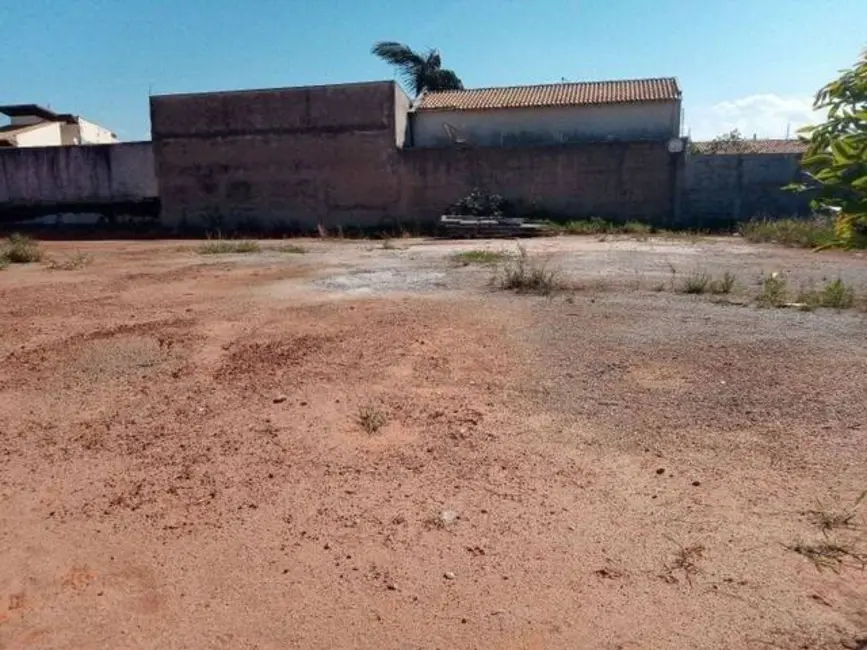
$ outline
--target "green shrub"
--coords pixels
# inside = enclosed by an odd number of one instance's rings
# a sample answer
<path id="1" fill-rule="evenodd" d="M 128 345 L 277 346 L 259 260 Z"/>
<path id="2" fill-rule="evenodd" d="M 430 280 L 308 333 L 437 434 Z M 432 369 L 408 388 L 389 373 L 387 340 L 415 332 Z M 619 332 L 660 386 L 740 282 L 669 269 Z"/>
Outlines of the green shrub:
<path id="1" fill-rule="evenodd" d="M 696 270 L 684 279 L 681 289 L 682 293 L 689 294 L 703 294 L 709 289 L 711 282 L 711 277 L 705 272 L 700 270 Z"/>
<path id="2" fill-rule="evenodd" d="M 609 222 L 597 217 L 594 217 L 588 220 L 578 220 L 570 221 L 562 225 L 561 229 L 564 233 L 572 235 L 584 235 L 605 234 L 613 232 L 614 226 Z"/>
<path id="3" fill-rule="evenodd" d="M 376 434 L 381 428 L 387 424 L 387 417 L 383 411 L 377 406 L 373 404 L 361 405 L 358 412 L 357 421 L 360 427 L 369 434 Z"/>
<path id="4" fill-rule="evenodd" d="M 632 221 L 627 221 L 620 229 L 620 231 L 626 234 L 646 235 L 653 233 L 653 228 L 647 224 L 634 220 Z"/>
<path id="5" fill-rule="evenodd" d="M 797 295 L 796 294 L 795 302 L 799 304 L 799 309 L 803 311 L 811 311 L 821 305 L 821 297 L 819 293 L 812 284 L 809 284 L 801 286 Z"/>
<path id="6" fill-rule="evenodd" d="M 792 218 L 772 220 L 768 219 L 754 220 L 741 224 L 739 228 L 740 234 L 748 241 L 759 243 L 775 243 L 795 247 L 815 248 L 833 245 L 837 239 L 832 218 L 818 216 L 810 218 Z"/>
<path id="7" fill-rule="evenodd" d="M 715 294 L 729 294 L 733 290 L 736 283 L 736 276 L 733 272 L 726 271 L 720 280 L 713 280 L 710 285 L 710 291 Z"/>
<path id="8" fill-rule="evenodd" d="M 508 259 L 509 255 L 501 251 L 472 250 L 456 253 L 451 257 L 452 261 L 461 266 L 467 266 L 472 264 L 485 265 L 491 265 L 496 264 Z"/>
<path id="9" fill-rule="evenodd" d="M 32 263 L 41 261 L 44 255 L 37 241 L 29 237 L 16 233 L 8 237 L 7 241 L 2 251 L 2 255 L 9 263 L 18 264 Z"/>
<path id="10" fill-rule="evenodd" d="M 825 285 L 820 295 L 820 304 L 824 307 L 839 309 L 851 308 L 854 303 L 854 290 L 839 277 L 838 277 Z"/>
<path id="11" fill-rule="evenodd" d="M 563 287 L 555 270 L 549 270 L 545 264 L 530 259 L 524 246 L 518 245 L 518 255 L 510 260 L 504 265 L 502 277 L 499 284 L 502 289 L 515 291 L 519 293 L 533 293 L 541 295 L 548 295 Z"/>
<path id="12" fill-rule="evenodd" d="M 757 300 L 759 305 L 765 307 L 779 307 L 784 305 L 787 300 L 787 280 L 784 275 L 775 272 L 764 277 L 762 281 L 762 291 Z"/>
<path id="13" fill-rule="evenodd" d="M 294 244 L 284 244 L 277 247 L 276 249 L 278 252 L 290 254 L 305 254 L 309 251 L 304 247 L 300 245 Z"/>
<path id="14" fill-rule="evenodd" d="M 473 188 L 469 194 L 463 197 L 451 205 L 447 210 L 448 214 L 465 216 L 494 217 L 502 217 L 509 211 L 511 207 L 506 199 L 500 195 L 495 193 L 491 193 L 479 188 Z"/>
<path id="15" fill-rule="evenodd" d="M 217 238 L 215 239 L 210 239 L 199 247 L 198 252 L 205 255 L 212 254 L 231 254 L 254 253 L 261 251 L 261 246 L 256 240 L 232 240 Z"/>
<path id="16" fill-rule="evenodd" d="M 48 260 L 47 265 L 50 270 L 63 270 L 67 271 L 80 269 L 86 266 L 92 262 L 92 256 L 81 252 L 76 252 L 62 260 L 52 259 Z"/>

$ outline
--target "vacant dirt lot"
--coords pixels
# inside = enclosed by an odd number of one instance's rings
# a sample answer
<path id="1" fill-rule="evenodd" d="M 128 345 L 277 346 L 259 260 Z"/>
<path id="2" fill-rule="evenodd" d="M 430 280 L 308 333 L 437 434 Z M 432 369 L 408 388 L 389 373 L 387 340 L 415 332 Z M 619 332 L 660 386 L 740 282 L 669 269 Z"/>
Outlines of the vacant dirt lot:
<path id="1" fill-rule="evenodd" d="M 0 648 L 444 648 L 867 648 L 867 503 L 855 503 L 867 485 L 867 334 L 864 311 L 760 309 L 751 304 L 762 273 L 783 272 L 792 286 L 841 276 L 867 297 L 867 261 L 859 256 L 750 246 L 731 238 L 690 241 L 564 238 L 529 242 L 531 252 L 561 273 L 575 289 L 546 298 L 492 290 L 493 267 L 455 264 L 455 251 L 515 249 L 510 242 L 302 242 L 308 251 L 201 256 L 190 242 L 114 242 L 46 245 L 55 260 L 82 250 L 93 262 L 80 270 L 51 270 L 44 265 L 12 266 L 0 278 Z M 672 290 L 696 269 L 737 273 L 738 286 L 731 297 L 687 296 Z"/>

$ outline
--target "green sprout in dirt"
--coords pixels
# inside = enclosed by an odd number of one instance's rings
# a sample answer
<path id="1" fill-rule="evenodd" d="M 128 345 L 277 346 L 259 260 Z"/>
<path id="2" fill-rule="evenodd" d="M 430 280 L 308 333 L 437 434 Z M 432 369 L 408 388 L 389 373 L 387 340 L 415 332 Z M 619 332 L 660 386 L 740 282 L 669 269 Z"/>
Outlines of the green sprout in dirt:
<path id="1" fill-rule="evenodd" d="M 451 258 L 453 262 L 461 266 L 478 265 L 492 265 L 497 264 L 509 258 L 509 254 L 501 251 L 475 250 L 454 253 Z"/>

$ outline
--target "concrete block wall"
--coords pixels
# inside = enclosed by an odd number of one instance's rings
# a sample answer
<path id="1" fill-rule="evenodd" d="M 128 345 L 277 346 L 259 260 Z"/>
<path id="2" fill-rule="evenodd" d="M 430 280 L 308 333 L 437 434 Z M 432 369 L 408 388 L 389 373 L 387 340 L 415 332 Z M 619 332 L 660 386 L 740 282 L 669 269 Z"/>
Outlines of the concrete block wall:
<path id="1" fill-rule="evenodd" d="M 400 152 L 405 212 L 423 219 L 436 219 L 448 205 L 478 186 L 518 202 L 530 212 L 568 218 L 599 216 L 611 219 L 645 219 L 659 224 L 669 220 L 673 207 L 674 179 L 677 161 L 667 150 L 665 142 L 652 143 L 600 143 L 532 148 L 410 149 Z"/>
<path id="2" fill-rule="evenodd" d="M 0 149 L 0 206 L 7 210 L 22 206 L 61 204 L 69 205 L 143 201 L 156 199 L 158 191 L 152 148 L 149 142 L 123 144 L 39 147 Z"/>
<path id="3" fill-rule="evenodd" d="M 239 224 L 309 230 L 320 224 L 329 227 L 340 225 L 373 226 L 400 217 L 400 175 L 397 167 L 396 86 L 392 81 L 330 86 L 156 97 L 151 99 L 151 119 L 164 222 L 174 228 L 185 224 L 230 227 Z"/>
<path id="4" fill-rule="evenodd" d="M 690 154 L 686 161 L 682 205 L 682 220 L 697 227 L 710 227 L 734 223 L 755 217 L 809 215 L 809 196 L 782 190 L 783 186 L 801 179 L 800 153 L 736 154 L 708 154 Z"/>
<path id="5" fill-rule="evenodd" d="M 163 220 L 169 227 L 202 226 L 211 228 L 244 226 L 312 230 L 318 226 L 373 227 L 435 219 L 451 204 L 477 186 L 496 191 L 544 212 L 573 217 L 595 215 L 617 218 L 663 219 L 672 211 L 674 167 L 664 142 L 628 142 L 490 149 L 422 149 L 406 147 L 409 101 L 394 82 L 157 97 L 151 99 L 153 139 L 161 194 Z"/>

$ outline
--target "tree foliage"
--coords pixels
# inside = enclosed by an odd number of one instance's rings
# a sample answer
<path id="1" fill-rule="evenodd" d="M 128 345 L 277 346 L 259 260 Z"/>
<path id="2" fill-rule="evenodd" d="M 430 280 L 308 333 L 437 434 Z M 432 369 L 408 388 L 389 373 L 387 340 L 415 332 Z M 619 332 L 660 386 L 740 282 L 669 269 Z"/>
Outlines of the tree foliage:
<path id="1" fill-rule="evenodd" d="M 416 97 L 425 91 L 452 90 L 463 89 L 463 84 L 454 71 L 442 68 L 442 62 L 440 52 L 432 48 L 423 53 L 416 53 L 406 45 L 390 41 L 382 41 L 374 44 L 371 52 L 386 62 L 396 67 L 401 80 Z"/>
<path id="2" fill-rule="evenodd" d="M 827 119 L 823 124 L 802 128 L 799 133 L 807 148 L 802 160 L 802 167 L 810 177 L 812 189 L 819 189 L 814 206 L 839 209 L 840 215 L 837 219 L 837 235 L 845 245 L 864 245 L 867 241 L 867 49 L 852 68 L 842 71 L 840 77 L 818 90 L 813 106 L 817 110 L 827 110 Z M 806 184 L 799 184 L 793 189 L 807 189 Z"/>
<path id="3" fill-rule="evenodd" d="M 730 153 L 735 153 L 747 150 L 746 142 L 737 127 L 731 131 L 717 136 L 705 146 L 706 153 L 719 153 L 723 152 Z"/>

